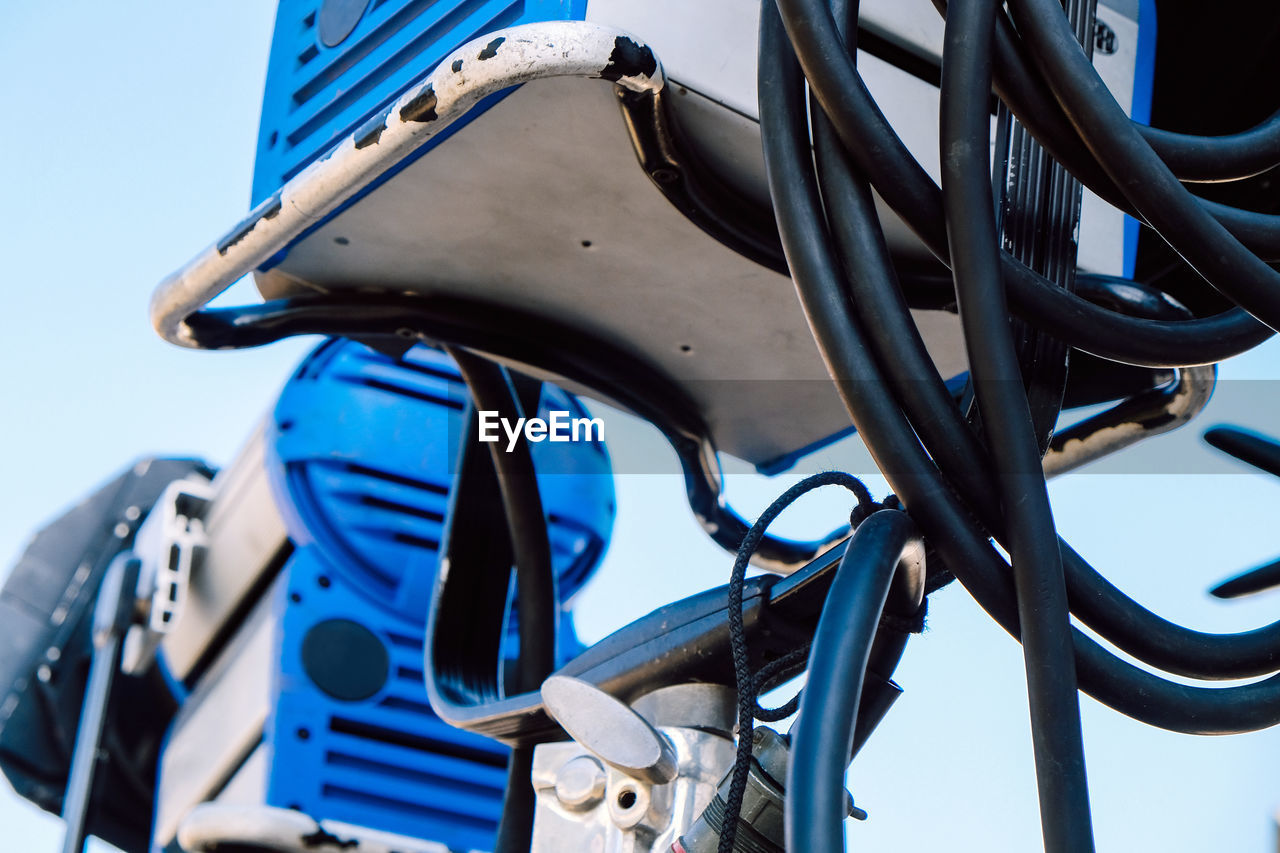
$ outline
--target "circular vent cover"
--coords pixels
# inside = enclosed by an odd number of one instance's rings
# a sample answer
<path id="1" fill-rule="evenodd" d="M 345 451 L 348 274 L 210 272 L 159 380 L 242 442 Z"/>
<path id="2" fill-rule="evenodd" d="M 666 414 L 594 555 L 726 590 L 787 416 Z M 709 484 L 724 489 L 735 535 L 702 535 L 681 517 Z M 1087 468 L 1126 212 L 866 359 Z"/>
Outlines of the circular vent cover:
<path id="1" fill-rule="evenodd" d="M 324 343 L 305 360 L 283 390 L 273 415 L 273 484 L 295 544 L 319 546 L 350 585 L 379 604 L 415 622 L 424 621 L 432 589 L 466 401 L 466 388 L 451 359 L 441 352 L 419 344 L 397 360 L 358 343 L 335 339 Z M 580 588 L 604 555 L 615 513 L 613 478 L 603 442 L 533 443 L 533 462 L 541 474 L 539 480 L 562 600 Z M 573 394 L 544 384 L 539 416 L 555 410 L 580 418 L 588 414 Z"/>

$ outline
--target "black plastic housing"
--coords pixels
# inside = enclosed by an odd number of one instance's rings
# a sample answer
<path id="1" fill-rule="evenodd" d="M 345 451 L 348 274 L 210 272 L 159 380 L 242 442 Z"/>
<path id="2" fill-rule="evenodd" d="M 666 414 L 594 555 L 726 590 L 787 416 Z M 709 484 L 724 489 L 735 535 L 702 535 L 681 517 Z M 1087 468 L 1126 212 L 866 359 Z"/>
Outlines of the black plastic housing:
<path id="1" fill-rule="evenodd" d="M 142 459 L 35 534 L 0 591 L 0 769 L 20 795 L 55 815 L 61 810 L 92 652 L 91 623 L 97 593 L 111 558 L 131 546 L 137 529 L 167 484 L 192 472 L 211 473 L 201 461 L 187 459 Z M 108 711 L 87 826 L 89 832 L 126 851 L 145 851 L 149 842 L 156 761 L 162 739 L 177 704 L 162 676 L 154 666 L 145 677 L 116 677 Z"/>

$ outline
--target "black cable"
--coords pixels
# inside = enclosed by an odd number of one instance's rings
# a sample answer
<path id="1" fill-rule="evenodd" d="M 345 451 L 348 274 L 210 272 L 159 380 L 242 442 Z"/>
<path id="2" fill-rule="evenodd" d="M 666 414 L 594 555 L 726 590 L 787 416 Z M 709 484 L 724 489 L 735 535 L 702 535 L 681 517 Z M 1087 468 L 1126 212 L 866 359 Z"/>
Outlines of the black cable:
<path id="1" fill-rule="evenodd" d="M 528 443 L 516 442 L 508 453 L 495 442 L 489 448 L 499 485 L 514 557 L 518 608 L 519 652 L 519 682 L 508 693 L 536 690 L 555 669 L 555 634 L 557 602 L 547 525 Z M 446 346 L 446 351 L 455 362 L 474 400 L 477 410 L 497 412 L 499 417 L 515 424 L 524 416 L 503 367 L 459 348 Z"/>
<path id="2" fill-rule="evenodd" d="M 530 366 L 577 383 L 657 426 L 676 454 L 682 469 L 690 508 L 711 537 L 726 550 L 736 551 L 749 525 L 723 501 L 721 469 L 709 429 L 696 406 L 680 386 L 649 365 L 605 341 L 555 320 L 491 304 L 452 297 L 360 294 L 353 296 L 318 296 L 273 300 L 257 305 L 197 311 L 186 322 L 202 349 L 227 349 L 259 346 L 296 335 L 315 334 L 344 336 L 360 340 L 383 339 L 404 347 L 406 340 L 458 346 Z M 796 569 L 833 541 L 830 537 L 805 543 L 767 536 L 756 556 L 774 570 Z"/>
<path id="3" fill-rule="evenodd" d="M 889 391 L 902 404 L 927 449 L 987 527 L 1000 536 L 1003 532 L 985 449 L 972 432 L 936 370 L 897 285 L 891 259 L 874 208 L 869 186 L 845 157 L 827 117 L 815 104 L 811 109 L 815 156 L 827 218 L 841 257 L 849 271 L 851 304 L 886 376 Z M 1066 566 L 1068 594 L 1072 610 L 1081 620 L 1107 640 L 1141 661 L 1182 676 L 1213 679 L 1241 678 L 1270 674 L 1280 668 L 1280 622 L 1236 634 L 1211 634 L 1177 625 L 1151 612 L 1115 587 L 1066 543 L 1060 541 Z M 857 18 L 856 4 L 835 2 L 832 10 L 850 37 L 857 31 L 847 23 Z M 1167 311 L 1168 306 L 1160 303 L 1153 307 Z"/>
<path id="4" fill-rule="evenodd" d="M 771 4 L 765 4 L 762 16 L 760 65 L 761 123 L 769 182 L 781 233 L 798 294 L 837 389 L 879 467 L 945 563 L 981 605 L 1012 636 L 1020 635 L 1016 604 L 1008 579 L 1008 568 L 923 451 L 898 407 L 888 395 L 857 393 L 859 389 L 886 387 L 840 284 L 840 274 L 825 235 L 825 225 L 812 172 L 801 72 L 786 43 L 786 35 Z M 1074 633 L 1079 681 L 1086 692 L 1118 711 L 1160 728 L 1192 734 L 1219 734 L 1251 731 L 1280 723 L 1280 676 L 1254 684 L 1214 690 L 1175 684 L 1122 661 L 1079 632 Z M 784 97 L 788 89 L 801 91 L 798 99 Z"/>
<path id="5" fill-rule="evenodd" d="M 519 651 L 516 670 L 518 683 L 510 686 L 508 694 L 536 690 L 555 669 L 556 630 L 558 606 L 546 519 L 528 443 L 518 442 L 506 452 L 495 443 L 490 445 L 490 454 L 499 487 L 515 565 L 518 615 Z M 536 797 L 531 781 L 532 747 L 513 747 L 508 759 L 508 774 L 495 853 L 525 853 L 531 844 Z M 460 348 L 445 347 L 458 368 L 479 411 L 496 411 L 499 417 L 514 424 L 524 416 L 520 402 L 503 367 Z"/>
<path id="6" fill-rule="evenodd" d="M 1055 0 L 1023 0 L 1010 4 L 1015 20 L 1047 80 L 1084 142 L 1147 223 L 1201 275 L 1218 290 L 1272 328 L 1280 327 L 1280 275 L 1245 247 L 1189 193 L 1154 152 L 1121 109 L 1076 42 Z"/>
<path id="7" fill-rule="evenodd" d="M 938 259 L 949 264 L 943 220 L 941 194 L 936 184 L 912 157 L 869 94 L 841 42 L 830 10 L 822 0 L 778 0 L 778 5 L 809 82 L 850 155 L 886 201 Z M 1022 318 L 1079 349 L 1104 358 L 1142 366 L 1167 367 L 1213 363 L 1251 349 L 1273 332 L 1238 308 L 1213 317 L 1177 322 L 1131 318 L 1099 307 L 1061 289 L 1008 256 L 1001 257 L 1011 307 Z"/>
<path id="8" fill-rule="evenodd" d="M 999 13 L 995 47 L 995 77 L 996 91 L 1048 152 L 1106 202 L 1132 216 L 1142 218 L 1079 135 L 1034 64 L 1007 15 Z M 1280 112 L 1248 132 L 1230 137 L 1203 137 L 1158 130 L 1129 120 L 1134 130 L 1142 136 L 1180 179 L 1213 182 L 1248 177 L 1280 163 Z M 1280 216 L 1249 211 L 1197 197 L 1196 201 L 1244 244 L 1268 260 L 1280 260 Z M 945 16 L 946 0 L 933 0 L 935 7 Z"/>
<path id="9" fill-rule="evenodd" d="M 1254 176 L 1280 164 L 1280 110 L 1257 125 L 1241 132 L 1220 136 L 1203 136 L 1179 133 L 1136 123 L 1139 131 L 1166 164 L 1181 180 L 1208 183 L 1242 179 Z"/>
<path id="10" fill-rule="evenodd" d="M 766 679 L 751 672 L 742 610 L 746 569 L 752 554 L 764 537 L 768 527 L 782 511 L 805 493 L 827 485 L 839 485 L 853 492 L 860 506 L 873 505 L 874 500 L 866 486 L 857 478 L 841 472 L 824 472 L 810 476 L 788 489 L 768 506 L 751 527 L 742 541 L 733 566 L 727 591 L 727 609 L 731 653 L 738 699 L 738 738 L 730 788 L 726 797 L 726 816 L 718 844 L 719 853 L 733 853 L 738 823 L 752 757 L 754 723 L 757 707 L 757 686 Z"/>
<path id="11" fill-rule="evenodd" d="M 987 498 L 994 489 L 986 467 L 985 450 L 968 428 L 933 366 L 898 293 L 885 293 L 893 275 L 887 250 L 879 253 L 869 235 L 878 230 L 869 207 L 858 217 L 858 207 L 843 203 L 855 197 L 848 180 L 834 165 L 839 159 L 826 117 L 815 113 L 815 148 L 834 235 L 847 263 L 857 263 L 858 269 L 851 278 L 854 306 L 897 395 L 934 458 L 985 523 L 998 537 L 1002 532 L 997 513 Z M 1280 621 L 1241 633 L 1219 634 L 1198 631 L 1167 621 L 1121 592 L 1065 542 L 1060 542 L 1065 562 L 1069 600 L 1074 613 L 1093 630 L 1139 660 L 1178 675 L 1206 679 L 1243 678 L 1269 674 L 1280 669 Z"/>
<path id="12" fill-rule="evenodd" d="M 887 389 L 866 389 L 866 393 L 889 393 L 899 401 L 931 454 L 953 465 L 952 480 L 964 493 L 985 495 L 991 491 L 987 452 L 957 409 L 955 399 L 936 368 L 904 298 L 867 179 L 849 161 L 828 118 L 810 94 L 810 112 L 815 160 L 826 218 L 840 259 L 848 273 L 849 303 L 886 378 Z M 855 56 L 858 9 L 858 0 L 834 0 L 831 10 L 841 24 L 849 54 Z M 790 99 L 802 93 L 789 89 L 778 96 Z"/>
<path id="13" fill-rule="evenodd" d="M 1029 57 L 1012 24 L 1003 13 L 997 19 L 994 72 L 996 91 L 1054 156 L 1106 200 L 1120 198 L 1120 207 L 1126 206 L 1115 185 L 1081 141 Z M 1239 133 L 1217 137 L 1186 134 L 1156 128 L 1133 121 L 1135 128 L 1181 181 L 1209 183 L 1245 179 L 1280 164 L 1280 111 L 1254 127 Z M 935 6 L 945 18 L 946 0 L 933 0 Z"/>
<path id="14" fill-rule="evenodd" d="M 814 149 L 828 221 L 840 255 L 850 273 L 851 304 L 884 372 L 889 392 L 902 404 L 925 446 L 981 519 L 999 537 L 1002 532 L 986 450 L 964 419 L 931 360 L 895 280 L 894 270 L 866 181 L 854 175 L 823 112 L 813 108 Z M 1269 674 L 1280 668 L 1280 621 L 1246 632 L 1227 634 L 1204 633 L 1169 622 L 1121 592 L 1067 544 L 1062 542 L 1071 610 L 1087 625 L 1115 645 L 1144 662 L 1182 676 L 1215 679 L 1243 678 Z"/>
<path id="15" fill-rule="evenodd" d="M 526 853 L 530 850 L 536 806 L 536 797 L 531 780 L 534 746 L 515 746 L 510 751 L 500 820 L 492 853 Z"/>
<path id="16" fill-rule="evenodd" d="M 809 853 L 839 853 L 844 850 L 843 822 L 847 814 L 844 779 L 854 744 L 859 705 L 870 653 L 890 589 L 905 549 L 922 547 L 909 517 L 894 509 L 871 514 L 858 528 L 838 568 L 820 618 L 809 657 L 808 677 L 797 720 L 791 731 L 791 751 L 787 774 L 785 809 L 786 849 Z"/>
<path id="17" fill-rule="evenodd" d="M 942 187 L 954 278 L 974 389 L 994 462 L 1014 574 L 1025 661 L 1043 835 L 1046 851 L 1069 853 L 1093 849 L 1092 828 L 1067 597 L 1061 559 L 1035 435 L 1010 326 L 1000 270 L 1000 245 L 990 171 L 990 133 L 991 47 L 994 35 L 996 0 L 951 0 L 945 27 L 940 104 Z"/>

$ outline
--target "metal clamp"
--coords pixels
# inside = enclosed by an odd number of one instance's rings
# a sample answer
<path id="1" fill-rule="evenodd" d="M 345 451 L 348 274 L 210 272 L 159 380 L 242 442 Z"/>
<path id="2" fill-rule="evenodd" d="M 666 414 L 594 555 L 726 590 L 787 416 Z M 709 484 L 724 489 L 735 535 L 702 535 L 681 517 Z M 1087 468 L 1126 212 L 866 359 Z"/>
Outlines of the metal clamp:
<path id="1" fill-rule="evenodd" d="M 536 795 L 532 853 L 556 853 L 563 850 L 627 850 L 636 853 L 668 853 L 711 802 L 734 753 L 731 732 L 735 701 L 734 691 L 720 684 L 688 683 L 661 688 L 628 705 L 585 681 L 556 675 L 543 685 L 542 695 L 550 714 L 572 735 L 574 741 L 540 744 L 534 751 L 532 780 Z"/>
<path id="2" fill-rule="evenodd" d="M 141 563 L 135 596 L 137 612 L 135 622 L 129 629 L 124 642 L 121 669 L 125 674 L 136 675 L 145 672 L 153 662 L 158 645 L 176 623 L 185 599 L 192 570 L 207 550 L 208 540 L 201 518 L 212 498 L 210 481 L 201 478 L 189 477 L 170 483 L 138 531 L 132 551 Z"/>

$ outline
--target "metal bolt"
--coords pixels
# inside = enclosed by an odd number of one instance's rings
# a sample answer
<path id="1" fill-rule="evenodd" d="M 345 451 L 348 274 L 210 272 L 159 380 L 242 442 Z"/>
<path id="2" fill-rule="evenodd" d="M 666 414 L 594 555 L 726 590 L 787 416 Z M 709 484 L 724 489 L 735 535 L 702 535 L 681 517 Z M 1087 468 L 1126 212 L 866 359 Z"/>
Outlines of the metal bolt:
<path id="1" fill-rule="evenodd" d="M 573 810 L 584 810 L 594 807 L 602 799 L 606 782 L 604 770 L 600 762 L 589 756 L 577 756 L 567 762 L 558 772 L 556 778 L 555 793 L 561 804 Z"/>

